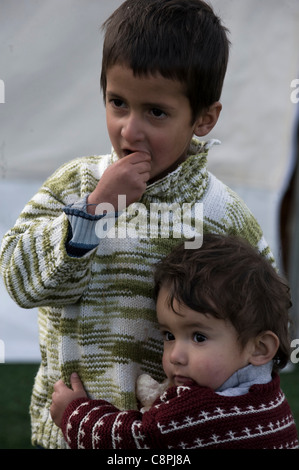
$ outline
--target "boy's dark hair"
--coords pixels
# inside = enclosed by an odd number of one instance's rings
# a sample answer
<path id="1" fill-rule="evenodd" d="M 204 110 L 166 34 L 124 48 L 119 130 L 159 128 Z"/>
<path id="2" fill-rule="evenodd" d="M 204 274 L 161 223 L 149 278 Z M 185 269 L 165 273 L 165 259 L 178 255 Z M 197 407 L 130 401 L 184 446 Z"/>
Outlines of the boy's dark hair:
<path id="1" fill-rule="evenodd" d="M 112 14 L 104 24 L 105 34 L 103 50 L 101 84 L 105 101 L 107 72 L 110 66 L 117 64 L 129 66 L 135 75 L 154 75 L 159 72 L 164 78 L 179 80 L 186 88 L 185 92 L 190 102 L 194 121 L 204 109 L 220 99 L 222 88 L 227 66 L 229 51 L 229 42 L 227 36 L 227 29 L 221 25 L 220 19 L 215 15 L 211 7 L 201 0 L 127 0 Z"/>
<path id="2" fill-rule="evenodd" d="M 155 273 L 155 292 L 156 298 L 162 285 L 169 289 L 169 305 L 173 308 L 174 299 L 194 310 L 204 314 L 208 313 L 218 318 L 229 320 L 238 332 L 240 345 L 244 347 L 248 341 L 266 330 L 270 330 L 278 336 L 280 345 L 276 355 L 274 369 L 284 368 L 289 359 L 290 353 L 289 322 L 288 311 L 291 305 L 289 289 L 288 285 L 278 274 L 267 259 L 262 256 L 258 251 L 243 239 L 233 236 L 206 234 L 203 239 L 203 243 L 201 249 L 185 249 L 184 244 L 180 245 L 157 265 Z"/>

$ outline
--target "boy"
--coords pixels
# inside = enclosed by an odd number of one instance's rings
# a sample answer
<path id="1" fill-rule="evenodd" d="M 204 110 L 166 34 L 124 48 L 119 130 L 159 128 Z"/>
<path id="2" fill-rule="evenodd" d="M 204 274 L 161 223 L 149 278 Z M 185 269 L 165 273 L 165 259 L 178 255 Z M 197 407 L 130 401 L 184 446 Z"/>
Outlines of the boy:
<path id="1" fill-rule="evenodd" d="M 71 448 L 159 448 L 163 449 L 194 448 L 250 448 L 255 449 L 298 448 L 297 432 L 290 408 L 279 386 L 279 378 L 276 371 L 285 366 L 289 359 L 290 345 L 288 334 L 288 311 L 290 300 L 288 287 L 279 277 L 274 269 L 253 247 L 240 238 L 211 235 L 205 235 L 202 247 L 197 250 L 186 250 L 182 244 L 160 263 L 156 271 L 157 316 L 164 343 L 163 368 L 171 386 L 155 402 L 151 408 L 143 413 L 134 410 L 122 412 L 103 400 L 88 400 L 78 376 L 72 377 L 72 391 L 60 381 L 54 387 L 53 400 L 51 412 L 56 424 L 62 427 L 65 437 Z"/>
<path id="2" fill-rule="evenodd" d="M 115 11 L 106 23 L 101 80 L 107 112 L 107 125 L 113 148 L 111 155 L 80 158 L 64 165 L 51 176 L 27 205 L 12 229 L 4 237 L 1 254 L 1 272 L 10 295 L 23 308 L 39 307 L 40 346 L 42 361 L 34 386 L 31 405 L 33 443 L 48 448 L 65 447 L 63 435 L 50 418 L 49 409 L 54 383 L 61 377 L 67 383 L 73 370 L 79 374 L 90 397 L 106 398 L 121 409 L 136 408 L 135 385 L 136 377 L 141 371 L 153 375 L 157 381 L 164 377 L 161 365 L 162 347 L 156 328 L 155 305 L 153 299 L 153 266 L 181 240 L 194 235 L 193 227 L 202 219 L 197 208 L 203 207 L 203 232 L 234 233 L 246 238 L 271 261 L 272 256 L 258 224 L 243 202 L 231 191 L 207 171 L 207 155 L 210 145 L 193 139 L 193 135 L 203 136 L 209 133 L 216 123 L 221 109 L 220 96 L 228 58 L 229 43 L 224 28 L 209 6 L 200 0 L 127 0 Z M 166 207 L 179 209 L 180 217 L 152 209 Z M 200 245 L 202 233 L 199 226 L 196 246 Z"/>

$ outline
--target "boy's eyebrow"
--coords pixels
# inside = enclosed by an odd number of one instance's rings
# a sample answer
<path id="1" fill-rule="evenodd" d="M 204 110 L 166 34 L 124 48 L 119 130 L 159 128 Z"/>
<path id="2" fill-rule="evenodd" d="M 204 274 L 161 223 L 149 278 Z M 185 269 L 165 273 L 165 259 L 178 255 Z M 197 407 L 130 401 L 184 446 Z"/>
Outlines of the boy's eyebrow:
<path id="1" fill-rule="evenodd" d="M 108 92 L 107 90 L 106 95 L 106 97 L 109 98 L 114 98 L 123 100 L 123 98 L 118 94 L 111 91 L 112 92 Z"/>
<path id="2" fill-rule="evenodd" d="M 146 102 L 142 104 L 144 107 L 153 108 L 164 109 L 170 111 L 174 111 L 175 109 L 176 108 L 168 104 L 161 102 L 160 103 L 156 102 Z M 111 98 L 118 99 L 125 101 L 125 98 L 124 98 L 120 95 L 117 93 L 112 92 L 114 91 L 107 91 L 106 94 L 106 98 L 111 99 Z"/>
<path id="3" fill-rule="evenodd" d="M 174 111 L 176 108 L 164 103 L 160 103 L 148 102 L 149 103 L 144 103 L 144 106 L 148 108 L 154 108 L 168 111 L 169 112 Z"/>

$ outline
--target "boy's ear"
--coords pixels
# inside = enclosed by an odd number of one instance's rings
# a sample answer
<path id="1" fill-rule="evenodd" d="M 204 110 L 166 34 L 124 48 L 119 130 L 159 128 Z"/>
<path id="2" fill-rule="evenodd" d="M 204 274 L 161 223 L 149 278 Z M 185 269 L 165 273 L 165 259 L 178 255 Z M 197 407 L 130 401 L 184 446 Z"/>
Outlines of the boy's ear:
<path id="1" fill-rule="evenodd" d="M 222 104 L 218 101 L 213 103 L 210 107 L 203 111 L 200 116 L 196 119 L 194 127 L 194 134 L 198 136 L 198 137 L 207 135 L 213 128 L 216 124 L 218 120 L 220 113 L 222 109 Z"/>
<path id="2" fill-rule="evenodd" d="M 279 347 L 279 340 L 276 334 L 269 330 L 268 330 L 260 334 L 255 340 L 254 340 L 250 359 L 250 363 L 257 366 L 265 364 L 271 361 L 274 357 Z"/>

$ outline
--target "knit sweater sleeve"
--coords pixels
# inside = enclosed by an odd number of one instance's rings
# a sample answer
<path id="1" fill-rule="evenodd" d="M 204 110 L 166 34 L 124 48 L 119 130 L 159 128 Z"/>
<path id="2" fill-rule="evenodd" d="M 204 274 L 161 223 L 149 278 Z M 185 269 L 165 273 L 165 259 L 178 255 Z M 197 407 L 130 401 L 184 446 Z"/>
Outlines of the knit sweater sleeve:
<path id="1" fill-rule="evenodd" d="M 66 244 L 69 237 L 69 221 L 63 210 L 65 206 L 72 203 L 84 195 L 85 189 L 88 193 L 88 184 L 84 189 L 84 168 L 76 160 L 58 169 L 44 184 L 38 192 L 25 207 L 14 226 L 5 236 L 2 243 L 0 257 L 1 273 L 10 296 L 23 308 L 30 308 L 45 305 L 63 305 L 77 301 L 88 284 L 91 263 L 95 249 L 79 259 L 68 255 L 66 248 Z"/>
<path id="2" fill-rule="evenodd" d="M 155 421 L 152 417 L 150 412 L 143 414 L 138 410 L 121 411 L 111 404 L 103 400 L 87 400 L 82 398 L 73 401 L 67 408 L 64 414 L 61 428 L 67 443 L 71 449 L 147 449 L 158 448 L 158 437 L 159 433 Z"/>
<path id="3" fill-rule="evenodd" d="M 298 440 L 296 428 L 290 408 L 279 386 L 279 379 L 277 375 L 271 383 L 263 385 L 254 385 L 247 394 L 239 397 L 224 397 L 207 388 L 198 386 L 187 386 L 171 387 L 158 399 L 150 409 L 143 414 L 138 411 L 121 411 L 104 400 L 93 400 L 79 399 L 71 403 L 66 410 L 63 417 L 62 430 L 68 445 L 72 448 L 131 449 L 145 449 L 240 448 L 262 449 L 279 448 L 298 448 Z"/>
<path id="4" fill-rule="evenodd" d="M 147 411 L 143 413 L 136 410 L 121 411 L 105 400 L 88 400 L 81 398 L 73 401 L 66 409 L 64 413 L 61 427 L 66 441 L 70 448 L 75 449 L 163 449 L 177 447 L 177 436 L 173 436 L 176 430 L 177 418 L 187 410 L 192 413 L 198 395 L 187 387 L 182 386 L 178 387 L 172 387 L 156 400 L 153 406 Z M 191 418 L 189 425 L 191 433 L 193 424 Z M 190 390 L 189 396 L 184 394 Z M 168 427 L 169 431 L 163 432 Z"/>

